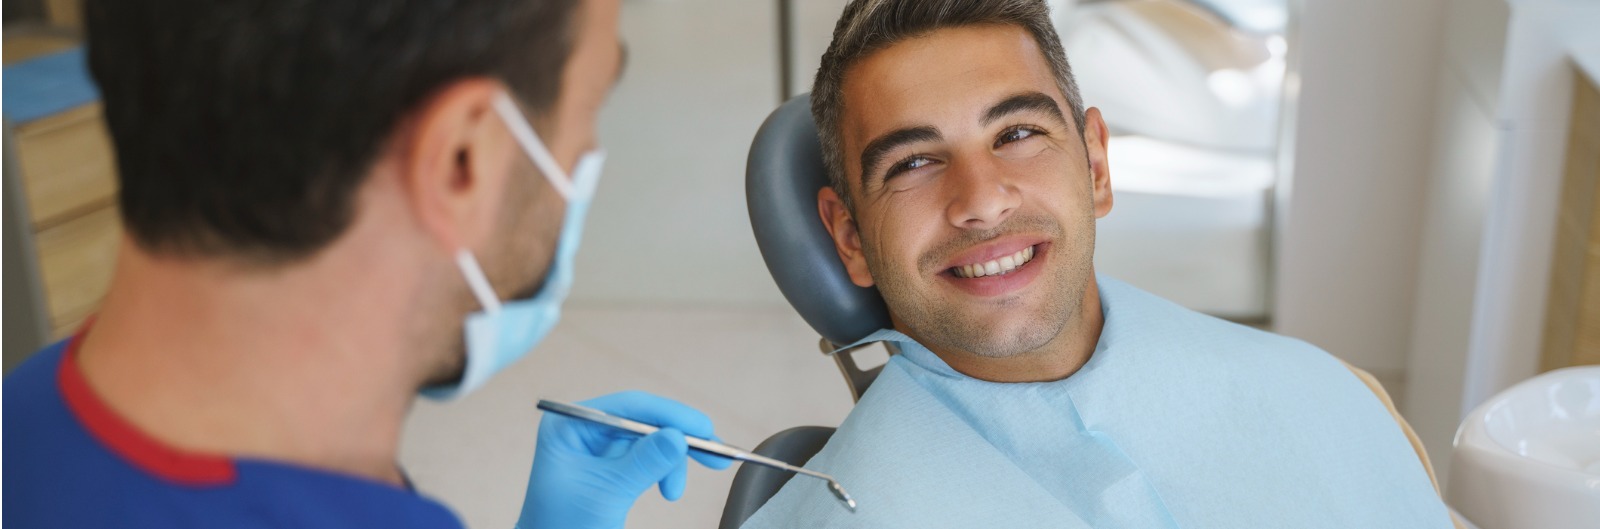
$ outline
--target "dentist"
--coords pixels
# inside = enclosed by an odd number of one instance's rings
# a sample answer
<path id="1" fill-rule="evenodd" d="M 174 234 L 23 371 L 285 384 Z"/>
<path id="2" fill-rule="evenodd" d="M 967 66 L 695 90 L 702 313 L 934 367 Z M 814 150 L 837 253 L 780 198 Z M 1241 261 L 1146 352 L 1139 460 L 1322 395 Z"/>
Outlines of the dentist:
<path id="1" fill-rule="evenodd" d="M 42 350 L 4 380 L 4 524 L 15 527 L 140 527 L 453 528 L 462 524 L 447 508 L 416 493 L 396 463 L 401 425 L 416 394 L 448 400 L 470 392 L 536 346 L 555 325 L 573 276 L 573 258 L 603 159 L 595 134 L 596 115 L 622 67 L 617 0 L 88 0 L 84 8 L 90 69 L 99 87 L 117 158 L 122 235 L 113 281 L 98 314 L 72 338 Z M 670 500 L 682 495 L 688 457 L 718 469 L 728 461 L 687 453 L 683 433 L 712 436 L 710 419 L 683 405 L 641 392 L 592 399 L 587 405 L 662 425 L 661 432 L 641 438 L 558 417 L 543 418 L 520 521 L 522 529 L 620 527 L 635 499 L 654 485 Z"/>

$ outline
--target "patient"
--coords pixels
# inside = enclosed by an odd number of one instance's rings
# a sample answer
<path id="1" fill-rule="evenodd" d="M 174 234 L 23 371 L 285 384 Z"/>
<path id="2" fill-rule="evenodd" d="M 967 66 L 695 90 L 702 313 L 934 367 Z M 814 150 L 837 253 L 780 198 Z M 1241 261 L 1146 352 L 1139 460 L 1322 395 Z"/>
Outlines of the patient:
<path id="1" fill-rule="evenodd" d="M 806 466 L 837 476 L 861 506 L 851 514 L 814 480 L 792 480 L 744 526 L 763 527 L 1449 528 L 1453 521 L 1436 491 L 1426 457 L 1375 381 L 1309 344 L 1203 316 L 1109 278 L 1096 276 L 1093 263 L 1096 221 L 1113 211 L 1107 128 L 1097 109 L 1085 110 L 1043 0 L 855 0 L 845 10 L 816 79 L 811 102 L 832 184 L 818 193 L 819 213 L 854 284 L 877 287 L 887 303 L 894 326 L 861 341 L 895 341 L 901 347 L 830 441 Z"/>

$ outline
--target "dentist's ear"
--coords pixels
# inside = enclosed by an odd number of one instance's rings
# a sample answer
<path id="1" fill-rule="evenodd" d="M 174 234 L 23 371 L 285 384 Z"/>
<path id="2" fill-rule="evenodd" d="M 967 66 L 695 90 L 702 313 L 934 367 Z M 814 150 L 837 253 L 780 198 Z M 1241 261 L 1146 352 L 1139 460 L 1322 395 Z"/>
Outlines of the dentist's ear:
<path id="1" fill-rule="evenodd" d="M 875 284 L 868 267 L 861 247 L 859 230 L 848 208 L 832 187 L 825 186 L 818 192 L 818 210 L 823 224 L 834 240 L 837 253 L 853 283 L 861 288 L 870 287 Z"/>
<path id="2" fill-rule="evenodd" d="M 1089 108 L 1086 113 L 1084 137 L 1093 189 L 1094 210 L 1096 218 L 1103 218 L 1110 213 L 1113 205 L 1113 196 L 1108 157 L 1108 147 L 1109 135 L 1108 128 L 1098 108 Z"/>
<path id="3" fill-rule="evenodd" d="M 493 110 L 491 101 L 505 89 L 497 80 L 480 78 L 462 80 L 445 87 L 419 105 L 408 117 L 406 124 L 397 129 L 395 143 L 400 155 L 399 166 L 401 183 L 421 227 L 450 255 L 463 248 L 479 253 L 491 238 L 504 205 L 503 197 L 515 167 L 519 148 Z"/>

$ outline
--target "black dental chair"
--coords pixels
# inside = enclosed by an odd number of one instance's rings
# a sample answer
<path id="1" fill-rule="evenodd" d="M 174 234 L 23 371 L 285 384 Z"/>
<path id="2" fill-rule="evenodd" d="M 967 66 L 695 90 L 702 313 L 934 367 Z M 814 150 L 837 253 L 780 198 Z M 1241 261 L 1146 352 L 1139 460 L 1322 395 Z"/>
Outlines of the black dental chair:
<path id="1" fill-rule="evenodd" d="M 836 361 L 854 400 L 859 400 L 883 367 L 861 369 L 853 356 L 860 348 L 834 351 L 891 325 L 885 305 L 876 289 L 856 287 L 849 279 L 816 208 L 817 192 L 828 184 L 808 94 L 800 94 L 777 108 L 757 132 L 748 157 L 746 178 L 748 210 L 757 241 L 767 267 L 784 296 L 809 325 L 821 335 L 819 350 Z M 719 527 L 723 529 L 737 529 L 794 476 L 790 473 L 756 465 L 742 465 L 736 474 Z M 805 463 L 823 447 L 836 428 L 804 425 L 779 432 L 757 446 L 756 453 L 798 465 Z M 899 353 L 891 344 L 883 344 L 891 355 Z"/>

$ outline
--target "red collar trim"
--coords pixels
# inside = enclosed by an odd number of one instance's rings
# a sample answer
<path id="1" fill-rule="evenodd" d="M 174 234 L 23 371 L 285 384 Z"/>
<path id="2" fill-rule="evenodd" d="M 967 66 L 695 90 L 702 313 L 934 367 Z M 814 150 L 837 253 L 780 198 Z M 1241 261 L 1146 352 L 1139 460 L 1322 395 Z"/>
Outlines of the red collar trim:
<path id="1" fill-rule="evenodd" d="M 76 363 L 77 350 L 88 328 L 86 327 L 71 338 L 62 356 L 58 373 L 58 385 L 68 408 L 90 434 L 108 449 L 132 465 L 152 475 L 181 485 L 196 486 L 216 486 L 233 484 L 237 476 L 233 460 L 227 457 L 186 452 L 166 445 L 146 434 L 117 414 L 91 389 Z"/>

